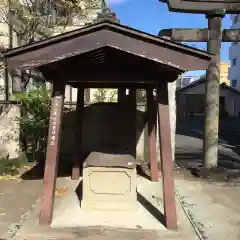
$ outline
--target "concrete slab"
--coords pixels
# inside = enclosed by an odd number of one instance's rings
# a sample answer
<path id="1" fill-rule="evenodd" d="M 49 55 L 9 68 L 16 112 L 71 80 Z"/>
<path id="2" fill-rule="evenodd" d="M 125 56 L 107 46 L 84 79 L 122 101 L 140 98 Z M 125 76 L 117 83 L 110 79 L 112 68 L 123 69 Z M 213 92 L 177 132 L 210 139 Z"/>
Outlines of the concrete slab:
<path id="1" fill-rule="evenodd" d="M 226 240 L 224 239 L 239 240 L 240 238 L 240 207 L 239 203 L 240 195 L 240 186 L 227 186 L 223 184 L 219 183 L 195 182 L 186 181 L 186 180 L 175 179 L 175 187 L 179 194 L 180 194 L 185 207 L 191 216 L 192 220 L 201 233 L 201 235 L 209 239 Z"/>
<path id="2" fill-rule="evenodd" d="M 35 207 L 42 196 L 43 184 L 43 179 L 37 179 L 35 180 L 12 180 L 6 181 L 2 180 L 0 182 L 2 194 L 0 192 L 0 238 L 7 239 L 11 238 L 17 231 L 21 225 L 23 221 L 27 218 L 31 211 L 31 209 Z M 64 178 L 59 178 L 57 182 L 57 186 L 64 186 L 65 180 Z"/>
<path id="3" fill-rule="evenodd" d="M 112 227 L 134 229 L 138 229 L 140 228 L 149 230 L 164 229 L 163 222 L 162 208 L 160 213 L 157 209 L 162 206 L 161 202 L 157 202 L 161 197 L 161 190 L 160 183 L 152 183 L 145 179 L 139 176 L 138 181 L 138 204 L 137 202 L 138 209 L 136 213 L 127 211 L 86 211 L 80 207 L 79 200 L 74 191 L 66 197 L 55 211 L 53 220 L 52 227 L 76 227 L 97 226 Z M 75 186 L 73 185 L 73 189 L 76 188 L 79 182 L 75 182 Z M 154 211 L 155 216 L 153 216 L 149 209 L 153 212 Z"/>
<path id="4" fill-rule="evenodd" d="M 99 238 L 125 240 L 141 239 L 156 240 L 163 236 L 165 240 L 170 239 L 180 239 L 191 240 L 196 239 L 196 235 L 193 229 L 179 204 L 177 202 L 177 208 L 179 228 L 177 231 L 170 231 L 166 229 L 162 223 L 163 217 L 161 213 L 163 210 L 161 188 L 161 182 L 152 183 L 144 178 L 138 176 L 138 205 L 139 207 L 136 215 L 125 212 L 113 212 L 107 211 L 87 213 L 81 210 L 79 200 L 74 192 L 80 181 L 73 181 L 69 180 L 68 186 L 68 193 L 61 197 L 55 199 L 54 215 L 51 227 L 42 227 L 38 225 L 39 206 L 36 207 L 25 223 L 13 239 L 16 240 L 29 239 L 70 239 L 101 239 Z"/>
<path id="5" fill-rule="evenodd" d="M 5 238 L 11 236 L 12 232 L 15 227 L 25 216 L 25 215 L 31 208 L 35 203 L 37 199 L 41 196 L 42 190 L 41 186 L 43 181 L 38 180 L 24 181 L 12 180 L 6 181 L 2 180 L 0 182 L 2 194 L 0 196 L 0 236 Z"/>

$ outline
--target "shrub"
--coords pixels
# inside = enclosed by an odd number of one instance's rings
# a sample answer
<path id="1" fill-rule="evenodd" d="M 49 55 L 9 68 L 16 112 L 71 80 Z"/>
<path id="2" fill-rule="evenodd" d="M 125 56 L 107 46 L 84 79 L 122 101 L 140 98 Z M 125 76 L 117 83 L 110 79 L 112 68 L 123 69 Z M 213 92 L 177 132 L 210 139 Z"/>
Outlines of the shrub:
<path id="1" fill-rule="evenodd" d="M 15 94 L 15 98 L 21 102 L 21 109 L 24 113 L 21 117 L 17 118 L 17 120 L 20 126 L 20 132 L 24 134 L 27 147 L 25 150 L 27 155 L 32 157 L 33 160 L 36 160 L 36 153 L 41 153 L 45 152 L 47 139 L 46 140 L 47 135 L 49 118 L 50 114 L 50 106 L 51 98 L 50 91 L 43 87 L 38 88 L 27 92 Z"/>
<path id="2" fill-rule="evenodd" d="M 8 174 L 13 175 L 17 174 L 19 171 L 20 166 L 21 168 L 22 163 L 19 158 L 11 159 L 2 158 L 1 160 L 0 158 L 0 176 Z"/>

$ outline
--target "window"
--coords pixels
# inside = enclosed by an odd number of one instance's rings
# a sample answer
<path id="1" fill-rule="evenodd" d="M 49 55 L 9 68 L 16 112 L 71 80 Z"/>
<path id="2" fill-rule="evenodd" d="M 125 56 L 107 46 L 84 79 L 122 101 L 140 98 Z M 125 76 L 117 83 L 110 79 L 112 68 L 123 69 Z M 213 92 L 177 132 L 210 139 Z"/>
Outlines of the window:
<path id="1" fill-rule="evenodd" d="M 232 66 L 235 66 L 237 62 L 237 59 L 235 57 L 232 61 Z"/>
<path id="2" fill-rule="evenodd" d="M 233 87 L 237 87 L 237 80 L 235 79 L 233 79 L 231 84 L 232 86 Z"/>

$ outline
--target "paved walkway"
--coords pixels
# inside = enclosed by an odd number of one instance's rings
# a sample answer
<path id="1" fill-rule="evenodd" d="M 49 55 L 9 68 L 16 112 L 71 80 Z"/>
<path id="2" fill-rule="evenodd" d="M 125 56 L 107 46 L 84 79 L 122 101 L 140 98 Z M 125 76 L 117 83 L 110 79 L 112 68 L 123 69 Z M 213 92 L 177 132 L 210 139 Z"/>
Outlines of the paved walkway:
<path id="1" fill-rule="evenodd" d="M 240 194 L 240 186 L 230 187 L 219 183 L 217 184 L 186 180 L 180 177 L 176 177 L 175 182 L 176 191 L 194 226 L 204 239 L 216 239 L 223 240 L 227 239 L 236 240 L 240 240 L 240 208 L 239 204 Z M 153 240 L 162 239 L 184 239 L 188 240 L 197 239 L 193 229 L 187 217 L 179 204 L 177 204 L 179 221 L 180 225 L 180 230 L 176 232 L 172 232 L 165 229 L 160 231 L 144 231 L 143 229 L 133 230 L 99 227 L 56 228 L 42 227 L 38 226 L 39 203 L 37 203 L 31 213 L 25 221 L 20 224 L 20 229 L 12 240 L 19 240 L 26 239 L 30 240 L 51 239 L 64 240 L 80 239 L 84 240 L 86 239 L 95 240 L 103 238 L 108 240 L 112 239 L 125 240 L 146 239 Z M 32 181 L 18 183 L 12 180 L 12 188 L 1 203 L 2 208 L 4 204 L 6 210 L 11 208 L 11 211 L 1 216 L 1 237 L 11 237 L 10 234 L 3 236 L 2 233 L 6 232 L 8 225 L 15 221 L 17 223 L 28 209 L 31 198 L 33 205 L 38 195 L 37 191 L 33 190 L 27 197 L 28 204 L 23 203 L 23 199 L 19 201 L 22 195 L 20 191 L 28 188 L 35 189 L 38 184 L 41 189 L 41 179 L 36 182 Z M 57 213 L 60 207 L 70 192 L 64 196 L 55 198 L 55 210 Z M 74 182 L 68 179 L 58 180 L 58 187 L 70 187 Z M 4 185 L 8 185 L 10 181 L 3 181 L 1 185 L 2 190 Z M 13 193 L 17 193 L 19 197 L 13 197 Z"/>
<path id="2" fill-rule="evenodd" d="M 0 194 L 1 192 L 0 201 L 0 236 L 4 238 L 10 236 L 11 236 L 11 230 L 13 231 L 17 228 L 19 223 L 22 219 L 26 217 L 25 215 L 35 203 L 37 199 L 41 196 L 42 192 L 42 180 L 30 180 L 26 181 L 16 180 L 0 180 Z"/>
<path id="3" fill-rule="evenodd" d="M 28 216 L 29 212 L 34 208 L 39 201 L 42 196 L 43 184 L 43 179 L 31 180 L 24 180 L 18 179 L 20 180 L 1 180 L 0 183 L 0 238 L 7 239 L 11 238 L 21 226 L 21 225 Z M 57 185 L 64 186 L 64 178 L 60 178 Z"/>
<path id="4" fill-rule="evenodd" d="M 195 237 L 191 238 L 180 237 L 177 233 L 172 232 L 172 233 L 165 231 L 165 233 L 162 233 L 154 231 L 135 230 L 119 229 L 109 228 L 95 227 L 87 228 L 76 228 L 66 229 L 68 228 L 60 229 L 44 229 L 38 230 L 38 234 L 33 235 L 26 235 L 26 240 L 41 240 L 45 239 L 50 240 L 79 240 L 101 240 L 99 239 L 109 240 L 158 240 L 162 239 L 167 240 L 195 240 Z M 20 240 L 24 239 L 18 236 L 13 239 L 16 240 Z"/>
<path id="5" fill-rule="evenodd" d="M 223 184 L 219 183 L 211 183 L 192 181 L 187 181 L 183 179 L 175 179 L 175 187 L 190 217 L 194 224 L 197 229 L 205 239 L 213 239 L 224 240 L 228 239 L 235 240 L 240 240 L 240 207 L 239 203 L 240 195 L 240 186 L 227 186 Z"/>
<path id="6" fill-rule="evenodd" d="M 90 227 L 84 226 L 79 210 L 79 216 L 68 210 L 70 205 L 70 211 L 73 207 L 78 213 L 78 207 L 74 201 L 70 200 L 75 193 L 72 189 L 76 186 L 75 181 L 68 180 L 67 186 L 70 191 L 63 196 L 55 199 L 54 211 L 53 226 L 55 227 L 40 227 L 38 224 L 39 205 L 37 206 L 13 239 L 14 240 L 21 240 L 25 238 L 29 240 L 52 239 L 62 240 L 66 239 L 70 240 L 75 239 L 81 239 L 83 240 L 88 239 L 92 240 L 99 239 L 104 239 L 108 240 L 112 239 L 123 240 L 133 240 L 137 239 L 148 240 L 157 240 L 159 239 L 172 240 L 176 239 L 181 240 L 192 240 L 197 239 L 196 235 L 180 204 L 177 201 L 177 211 L 179 227 L 178 231 L 168 231 L 163 225 L 159 228 L 151 227 L 152 230 L 147 230 L 141 226 L 135 229 L 129 226 L 128 229 L 119 227 L 104 226 L 103 221 L 106 217 L 103 212 L 101 223 Z M 154 195 L 158 196 L 161 191 L 161 183 L 152 183 L 145 179 L 143 179 L 138 182 L 141 190 L 141 194 L 150 202 L 150 198 L 158 202 L 157 210 L 155 203 L 153 206 L 155 212 L 153 213 L 152 218 L 156 220 L 157 211 L 163 211 L 163 205 L 162 196 L 158 197 L 151 197 Z M 60 217 L 62 222 L 65 221 L 65 226 L 69 226 L 64 228 L 62 223 L 60 227 L 57 227 Z M 116 219 L 112 218 L 112 226 L 115 226 L 119 219 L 118 220 L 116 215 Z M 127 223 L 130 220 L 125 218 Z M 69 221 L 73 224 L 70 226 Z M 140 215 L 140 218 L 145 216 Z M 96 227 L 96 225 L 100 227 Z"/>
<path id="7" fill-rule="evenodd" d="M 202 236 L 212 239 L 225 240 L 225 239 L 238 240 L 240 239 L 240 206 L 239 202 L 240 196 L 240 186 L 227 186 L 227 184 L 221 183 L 210 183 L 197 181 L 197 179 L 191 181 L 191 177 L 184 178 L 179 176 L 175 180 L 175 187 L 179 196 L 195 226 Z M 202 161 L 202 148 L 203 144 L 202 137 L 202 132 L 196 132 L 188 128 L 188 130 L 185 129 L 176 136 L 176 153 L 178 164 L 185 166 L 194 166 Z M 223 167 L 238 168 L 240 167 L 240 157 L 235 150 L 235 149 L 220 143 L 218 164 Z"/>
<path id="8" fill-rule="evenodd" d="M 61 240 L 62 239 L 88 239 L 92 240 L 97 239 L 120 239 L 124 240 L 145 239 L 153 240 L 158 239 L 180 239 L 192 240 L 197 238 L 188 220 L 179 204 L 178 207 L 178 214 L 181 220 L 180 225 L 185 227 L 184 234 L 179 232 L 161 231 L 128 230 L 105 228 L 100 227 L 98 228 L 63 228 L 59 229 L 43 228 L 38 226 L 37 218 L 39 211 L 39 204 L 37 201 L 42 195 L 42 179 L 38 180 L 24 180 L 19 182 L 18 180 L 0 181 L 0 238 L 11 239 L 18 228 L 21 228 L 13 239 L 15 240 L 26 239 L 30 240 L 55 239 Z M 202 233 L 210 239 L 223 239 L 240 240 L 240 212 L 238 200 L 240 199 L 240 187 L 233 188 L 210 184 L 187 181 L 183 179 L 176 179 L 176 188 L 182 199 L 185 205 L 190 212 Z M 198 154 L 202 146 L 202 140 L 198 138 L 177 135 L 177 143 L 178 153 L 184 155 L 187 151 Z M 72 182 L 65 178 L 59 178 L 57 185 L 59 187 L 65 187 Z M 57 197 L 55 206 L 58 207 L 61 202 L 64 201 L 64 197 Z M 234 158 L 233 153 L 228 150 L 224 151 L 224 156 L 229 154 Z M 29 216 L 25 214 L 30 210 L 33 205 L 33 210 Z"/>

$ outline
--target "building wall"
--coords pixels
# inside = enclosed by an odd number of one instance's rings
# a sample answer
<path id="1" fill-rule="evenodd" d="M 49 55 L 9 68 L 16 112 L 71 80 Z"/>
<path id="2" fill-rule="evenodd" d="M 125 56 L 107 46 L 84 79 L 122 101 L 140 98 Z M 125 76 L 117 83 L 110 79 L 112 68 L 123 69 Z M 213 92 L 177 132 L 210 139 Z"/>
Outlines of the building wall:
<path id="1" fill-rule="evenodd" d="M 198 100 L 201 98 L 203 102 L 204 101 L 205 89 L 205 85 L 206 84 L 202 83 L 193 87 L 186 89 L 181 93 L 178 96 L 178 102 L 177 100 L 178 108 L 178 116 L 184 116 L 185 112 L 189 112 L 189 108 L 194 109 L 197 111 L 199 104 Z M 228 89 L 226 89 L 220 88 L 220 97 L 225 97 L 225 110 L 228 114 L 230 116 L 239 116 L 240 110 L 240 103 L 239 105 L 240 99 L 240 95 Z M 191 102 L 191 106 L 190 107 L 189 102 Z M 191 97 L 189 99 L 189 96 L 193 96 Z M 191 98 L 191 101 L 188 100 Z"/>
<path id="2" fill-rule="evenodd" d="M 0 22 L 0 48 L 8 48 L 9 44 L 9 37 L 8 28 L 8 24 L 4 22 Z M 4 79 L 3 74 L 4 72 L 2 68 L 0 71 L 0 89 L 4 89 Z M 16 34 L 13 34 L 13 46 L 16 47 L 17 45 L 17 41 Z M 2 91 L 0 91 L 0 100 L 4 100 L 5 98 L 5 94 L 4 90 Z M 2 6 L 0 1 L 0 3 L 0 9 Z M 10 84 L 11 86 L 11 83 Z"/>
<path id="3" fill-rule="evenodd" d="M 223 62 L 220 62 L 220 84 L 223 83 L 224 83 L 229 86 L 230 84 L 230 82 L 228 78 L 228 75 L 230 64 L 226 62 L 221 61 Z"/>
<path id="4" fill-rule="evenodd" d="M 230 65 L 229 72 L 228 76 L 229 78 L 231 87 L 233 87 L 239 90 L 240 90 L 240 44 L 239 42 L 237 43 L 232 43 L 229 49 L 229 58 L 231 66 Z M 240 27 L 240 14 L 234 14 L 232 15 L 231 16 L 232 24 L 231 29 L 239 29 Z"/>

